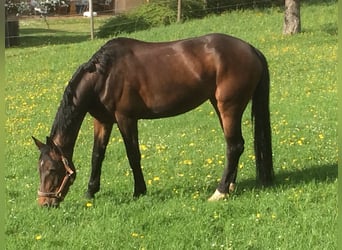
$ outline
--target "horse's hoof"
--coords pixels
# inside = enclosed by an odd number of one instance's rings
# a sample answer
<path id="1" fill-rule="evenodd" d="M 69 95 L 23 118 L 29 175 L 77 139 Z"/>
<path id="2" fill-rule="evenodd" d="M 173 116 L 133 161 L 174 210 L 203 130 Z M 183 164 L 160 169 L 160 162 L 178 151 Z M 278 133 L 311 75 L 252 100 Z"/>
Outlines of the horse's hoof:
<path id="1" fill-rule="evenodd" d="M 146 195 L 147 191 L 146 185 L 144 184 L 145 185 L 141 185 L 141 187 L 135 187 L 134 190 L 133 196 L 134 198 L 138 198 L 142 196 Z"/>
<path id="2" fill-rule="evenodd" d="M 135 199 L 137 199 L 142 196 L 146 195 L 146 191 L 142 192 L 134 192 L 133 197 Z"/>
<path id="3" fill-rule="evenodd" d="M 232 193 L 235 189 L 235 183 L 230 183 L 229 188 L 229 193 Z"/>
<path id="4" fill-rule="evenodd" d="M 84 198 L 85 197 L 87 199 L 94 199 L 95 198 L 95 194 L 91 193 L 89 191 L 85 192 Z"/>
<path id="5" fill-rule="evenodd" d="M 228 194 L 226 193 L 222 193 L 216 189 L 216 192 L 215 190 L 214 194 L 207 200 L 211 202 L 212 201 L 217 201 L 222 200 L 226 198 L 227 198 Z"/>

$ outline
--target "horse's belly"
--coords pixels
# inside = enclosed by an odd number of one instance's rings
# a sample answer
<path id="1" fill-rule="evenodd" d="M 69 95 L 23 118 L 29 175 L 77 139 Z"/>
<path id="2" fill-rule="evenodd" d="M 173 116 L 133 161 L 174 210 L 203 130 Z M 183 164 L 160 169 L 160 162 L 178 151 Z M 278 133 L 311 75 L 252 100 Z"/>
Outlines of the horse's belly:
<path id="1" fill-rule="evenodd" d="M 189 111 L 197 107 L 207 100 L 209 99 L 209 91 L 199 91 L 194 90 L 192 91 L 186 91 L 180 92 L 176 91 L 170 92 L 157 93 L 150 95 L 152 97 L 145 101 L 146 109 L 142 118 L 157 118 L 173 116 L 181 114 Z"/>

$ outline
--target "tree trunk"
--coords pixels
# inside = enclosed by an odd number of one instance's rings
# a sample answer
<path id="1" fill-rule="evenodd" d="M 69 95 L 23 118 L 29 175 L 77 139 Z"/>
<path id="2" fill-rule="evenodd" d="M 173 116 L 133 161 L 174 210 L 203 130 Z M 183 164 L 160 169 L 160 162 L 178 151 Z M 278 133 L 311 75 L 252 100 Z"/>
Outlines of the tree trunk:
<path id="1" fill-rule="evenodd" d="M 284 21 L 283 34 L 293 34 L 301 32 L 301 28 L 300 9 L 300 0 L 285 0 L 285 14 Z"/>
<path id="2" fill-rule="evenodd" d="M 181 10 L 182 6 L 181 8 L 182 5 L 181 0 L 178 0 L 177 9 L 177 22 L 180 22 L 181 20 Z"/>

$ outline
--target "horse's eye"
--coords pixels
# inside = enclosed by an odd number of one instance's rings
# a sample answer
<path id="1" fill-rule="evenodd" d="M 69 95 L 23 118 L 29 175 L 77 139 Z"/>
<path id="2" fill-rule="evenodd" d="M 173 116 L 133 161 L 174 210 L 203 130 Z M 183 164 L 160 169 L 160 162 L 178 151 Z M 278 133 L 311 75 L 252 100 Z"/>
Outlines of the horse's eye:
<path id="1" fill-rule="evenodd" d="M 55 167 L 50 167 L 52 168 L 48 168 L 50 169 L 48 170 L 50 174 L 57 174 L 58 171 L 57 170 Z"/>

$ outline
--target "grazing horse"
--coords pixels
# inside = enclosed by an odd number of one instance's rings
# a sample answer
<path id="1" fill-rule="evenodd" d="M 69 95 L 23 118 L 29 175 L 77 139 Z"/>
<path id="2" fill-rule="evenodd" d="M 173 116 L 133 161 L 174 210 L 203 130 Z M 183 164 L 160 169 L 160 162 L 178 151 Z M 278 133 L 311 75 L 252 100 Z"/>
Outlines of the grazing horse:
<path id="1" fill-rule="evenodd" d="M 134 177 L 134 197 L 146 194 L 146 186 L 142 172 L 138 138 L 138 120 L 171 117 L 191 110 L 209 100 L 217 113 L 226 141 L 226 163 L 221 180 L 215 192 L 209 200 L 218 200 L 223 198 L 233 190 L 237 175 L 237 165 L 244 148 L 244 141 L 241 130 L 241 119 L 248 102 L 252 99 L 252 118 L 254 126 L 254 144 L 257 174 L 257 178 L 262 185 L 272 184 L 274 176 L 273 170 L 269 102 L 269 73 L 266 59 L 260 51 L 242 40 L 223 34 L 209 34 L 199 37 L 169 42 L 151 43 L 125 38 L 117 38 L 109 41 L 104 45 L 85 63 L 74 73 L 66 88 L 49 135 L 44 143 L 33 137 L 34 141 L 41 153 L 39 159 L 40 186 L 38 193 L 38 203 L 42 206 L 58 206 L 65 196 L 76 177 L 76 170 L 72 161 L 75 143 L 82 123 L 87 112 L 94 118 L 94 140 L 91 165 L 91 174 L 86 194 L 87 198 L 93 198 L 100 188 L 101 167 L 113 125 L 116 123 L 122 136 L 130 166 Z"/>

